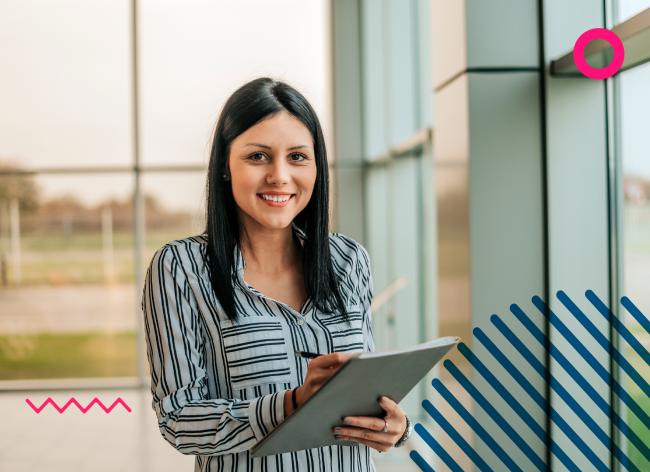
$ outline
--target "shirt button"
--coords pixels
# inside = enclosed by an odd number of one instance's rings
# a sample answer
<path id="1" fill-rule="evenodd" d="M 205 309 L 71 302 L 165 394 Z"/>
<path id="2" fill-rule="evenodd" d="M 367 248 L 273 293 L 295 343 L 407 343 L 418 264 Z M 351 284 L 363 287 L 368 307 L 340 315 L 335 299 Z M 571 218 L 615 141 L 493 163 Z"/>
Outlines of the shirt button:
<path id="1" fill-rule="evenodd" d="M 304 323 L 304 319 L 300 318 L 297 320 L 297 324 L 299 325 L 303 325 Z"/>

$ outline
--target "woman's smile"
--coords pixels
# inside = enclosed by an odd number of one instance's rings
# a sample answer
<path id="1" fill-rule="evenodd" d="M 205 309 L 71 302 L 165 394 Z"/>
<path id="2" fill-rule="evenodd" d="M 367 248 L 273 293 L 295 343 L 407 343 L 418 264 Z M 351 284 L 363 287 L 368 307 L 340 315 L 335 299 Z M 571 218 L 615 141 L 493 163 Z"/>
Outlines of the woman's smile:
<path id="1" fill-rule="evenodd" d="M 257 194 L 258 198 L 259 198 L 266 204 L 272 207 L 282 207 L 287 206 L 289 202 L 296 194 L 286 194 L 266 193 L 263 194 Z"/>

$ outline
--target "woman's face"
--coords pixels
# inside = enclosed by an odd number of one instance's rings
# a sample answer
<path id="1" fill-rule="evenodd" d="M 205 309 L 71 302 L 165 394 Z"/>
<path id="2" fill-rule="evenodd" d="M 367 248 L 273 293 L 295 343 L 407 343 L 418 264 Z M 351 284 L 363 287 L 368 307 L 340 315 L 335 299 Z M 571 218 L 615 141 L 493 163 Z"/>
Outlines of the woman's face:
<path id="1" fill-rule="evenodd" d="M 238 207 L 239 221 L 247 228 L 258 225 L 268 229 L 283 229 L 289 226 L 297 215 L 306 207 L 311 197 L 315 183 L 317 171 L 312 136 L 304 124 L 286 111 L 280 111 L 251 127 L 232 141 L 228 161 L 234 199 Z"/>

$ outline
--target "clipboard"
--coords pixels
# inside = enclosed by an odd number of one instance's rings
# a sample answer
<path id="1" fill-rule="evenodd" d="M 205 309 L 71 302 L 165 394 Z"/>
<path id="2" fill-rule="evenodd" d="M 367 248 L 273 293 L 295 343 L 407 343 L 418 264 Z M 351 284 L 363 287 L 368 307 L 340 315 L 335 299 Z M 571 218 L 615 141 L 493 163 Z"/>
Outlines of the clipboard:
<path id="1" fill-rule="evenodd" d="M 385 412 L 377 402 L 379 395 L 385 395 L 399 403 L 426 374 L 460 341 L 459 337 L 444 337 L 405 349 L 383 352 L 367 352 L 357 353 L 351 358 L 331 377 L 322 386 L 316 393 L 252 448 L 251 453 L 252 457 L 258 457 L 332 445 L 359 445 L 355 442 L 336 440 L 332 431 L 333 427 L 341 424 L 341 418 L 345 416 L 368 416 L 383 417 Z"/>

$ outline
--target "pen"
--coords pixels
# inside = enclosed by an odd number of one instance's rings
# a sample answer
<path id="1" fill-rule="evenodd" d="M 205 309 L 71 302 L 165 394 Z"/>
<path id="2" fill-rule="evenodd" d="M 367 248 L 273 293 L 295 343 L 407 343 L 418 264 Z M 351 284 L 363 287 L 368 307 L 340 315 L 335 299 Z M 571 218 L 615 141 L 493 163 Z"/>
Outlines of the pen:
<path id="1" fill-rule="evenodd" d="M 322 355 L 323 354 L 309 352 L 305 351 L 295 351 L 295 354 L 301 357 L 306 358 L 314 358 Z"/>

